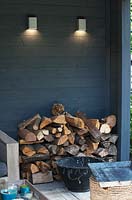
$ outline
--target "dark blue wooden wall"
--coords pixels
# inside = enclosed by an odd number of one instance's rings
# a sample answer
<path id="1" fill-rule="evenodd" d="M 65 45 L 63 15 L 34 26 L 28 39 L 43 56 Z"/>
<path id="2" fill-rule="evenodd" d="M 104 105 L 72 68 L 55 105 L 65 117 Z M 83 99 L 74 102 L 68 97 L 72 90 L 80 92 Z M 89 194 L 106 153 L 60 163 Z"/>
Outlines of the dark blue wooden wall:
<path id="1" fill-rule="evenodd" d="M 109 67 L 109 58 L 107 42 L 107 35 L 108 31 L 106 5 L 105 0 L 44 0 L 25 0 L 21 1 L 17 0 L 1 0 L 0 3 L 0 129 L 7 132 L 10 135 L 15 138 L 17 137 L 17 125 L 21 120 L 26 119 L 38 112 L 44 115 L 50 115 L 51 106 L 55 102 L 59 102 L 64 104 L 67 111 L 73 114 L 78 110 L 86 112 L 89 117 L 97 117 L 101 118 L 109 113 Z M 38 19 L 38 34 L 34 37 L 25 34 L 27 19 L 27 15 L 36 15 Z M 76 28 L 76 20 L 78 16 L 84 16 L 87 20 L 87 36 L 83 37 L 78 37 L 74 35 Z"/>

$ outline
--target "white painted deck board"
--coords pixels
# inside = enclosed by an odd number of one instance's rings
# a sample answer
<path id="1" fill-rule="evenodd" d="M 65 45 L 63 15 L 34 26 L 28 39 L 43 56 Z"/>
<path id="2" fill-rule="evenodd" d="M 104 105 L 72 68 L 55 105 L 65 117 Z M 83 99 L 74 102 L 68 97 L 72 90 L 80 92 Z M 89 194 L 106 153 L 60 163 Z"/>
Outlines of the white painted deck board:
<path id="1" fill-rule="evenodd" d="M 69 191 L 65 186 L 63 182 L 57 182 L 55 181 L 51 183 L 41 184 L 34 185 L 34 187 L 38 189 L 41 194 L 49 200 L 54 200 L 52 199 L 57 200 L 90 200 L 90 192 L 85 192 L 81 193 L 73 192 Z"/>

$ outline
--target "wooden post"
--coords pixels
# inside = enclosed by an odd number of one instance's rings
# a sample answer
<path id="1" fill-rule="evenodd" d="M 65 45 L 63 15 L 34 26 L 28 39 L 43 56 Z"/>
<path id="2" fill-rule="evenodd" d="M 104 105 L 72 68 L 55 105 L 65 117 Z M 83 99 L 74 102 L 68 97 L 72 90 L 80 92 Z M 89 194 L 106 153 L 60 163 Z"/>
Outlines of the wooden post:
<path id="1" fill-rule="evenodd" d="M 1 150 L 0 156 L 0 160 L 1 160 L 5 162 L 6 162 L 8 171 L 8 180 L 14 180 L 12 181 L 19 180 L 20 176 L 19 178 L 19 145 L 17 141 L 16 141 L 12 138 L 2 131 L 0 129 L 0 152 Z"/>

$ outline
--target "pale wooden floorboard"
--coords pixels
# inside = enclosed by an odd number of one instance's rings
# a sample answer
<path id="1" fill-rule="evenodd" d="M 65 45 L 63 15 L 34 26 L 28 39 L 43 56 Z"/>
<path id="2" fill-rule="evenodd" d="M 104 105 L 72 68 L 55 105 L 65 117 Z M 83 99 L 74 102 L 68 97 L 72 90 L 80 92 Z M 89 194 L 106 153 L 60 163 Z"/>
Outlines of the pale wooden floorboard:
<path id="1" fill-rule="evenodd" d="M 41 184 L 34 185 L 43 195 L 45 197 L 49 200 L 54 200 L 52 199 L 57 200 L 90 200 L 90 192 L 85 192 L 81 193 L 73 192 L 69 191 L 65 186 L 63 182 L 55 182 L 55 181 L 51 183 Z"/>

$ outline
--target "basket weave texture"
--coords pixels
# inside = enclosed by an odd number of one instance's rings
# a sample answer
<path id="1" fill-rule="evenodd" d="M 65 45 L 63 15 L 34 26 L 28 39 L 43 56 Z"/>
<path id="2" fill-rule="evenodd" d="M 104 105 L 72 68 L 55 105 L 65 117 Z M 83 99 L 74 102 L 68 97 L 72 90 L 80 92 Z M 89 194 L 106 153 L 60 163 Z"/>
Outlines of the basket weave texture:
<path id="1" fill-rule="evenodd" d="M 104 188 L 100 187 L 99 183 L 92 177 L 90 177 L 90 200 L 132 200 L 132 185 L 126 186 L 110 187 Z"/>

